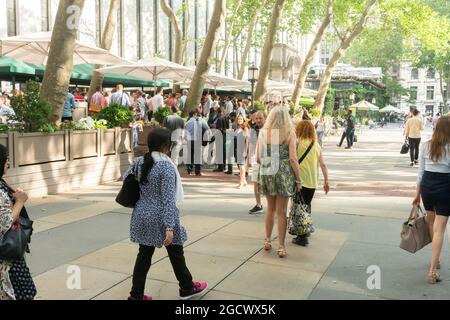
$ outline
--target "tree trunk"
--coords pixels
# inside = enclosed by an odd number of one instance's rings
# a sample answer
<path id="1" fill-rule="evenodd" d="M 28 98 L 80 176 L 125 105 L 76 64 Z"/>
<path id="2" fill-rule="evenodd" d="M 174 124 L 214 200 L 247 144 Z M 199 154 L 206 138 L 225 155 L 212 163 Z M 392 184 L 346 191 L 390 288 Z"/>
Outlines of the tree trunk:
<path id="1" fill-rule="evenodd" d="M 299 74 L 297 79 L 295 88 L 292 97 L 292 101 L 295 107 L 300 101 L 305 82 L 310 68 L 316 56 L 318 48 L 322 40 L 324 34 L 331 21 L 333 14 L 333 0 L 328 0 L 327 15 L 323 20 L 317 32 L 306 57 L 303 63 Z"/>
<path id="2" fill-rule="evenodd" d="M 342 38 L 341 43 L 339 47 L 333 55 L 323 76 L 319 89 L 318 95 L 315 102 L 314 107 L 322 112 L 324 107 L 325 100 L 332 77 L 332 73 L 339 61 L 345 54 L 348 49 L 355 38 L 360 35 L 363 30 L 369 14 L 374 5 L 376 4 L 377 0 L 370 0 L 370 1 L 365 9 L 358 22 L 352 30 L 346 33 L 346 35 Z"/>
<path id="3" fill-rule="evenodd" d="M 215 0 L 214 10 L 212 16 L 209 27 L 197 66 L 190 86 L 189 95 L 186 102 L 186 113 L 195 110 L 200 103 L 205 83 L 205 79 L 211 67 L 214 58 L 213 54 L 215 51 L 220 34 L 221 28 L 224 24 L 226 9 L 226 0 Z"/>
<path id="4" fill-rule="evenodd" d="M 61 121 L 61 117 L 69 86 L 73 67 L 73 58 L 77 34 L 81 15 L 84 5 L 85 0 L 61 0 L 59 4 L 51 40 L 47 65 L 45 71 L 41 89 L 41 97 L 52 105 L 53 111 L 48 121 L 60 125 Z"/>
<path id="5" fill-rule="evenodd" d="M 259 78 L 256 86 L 254 98 L 255 101 L 261 101 L 263 100 L 267 90 L 267 84 L 270 64 L 272 56 L 273 48 L 276 37 L 277 32 L 280 22 L 282 11 L 286 0 L 276 0 L 272 11 L 271 20 L 267 32 L 263 49 L 261 56 L 261 61 L 259 73 Z"/>
<path id="6" fill-rule="evenodd" d="M 186 0 L 185 3 L 185 17 L 184 28 L 183 32 L 184 36 L 182 46 L 182 51 L 181 55 L 182 59 L 180 64 L 184 64 L 186 60 L 186 53 L 189 42 L 188 32 L 188 28 L 190 23 L 191 18 L 190 15 L 190 0 Z"/>
<path id="7" fill-rule="evenodd" d="M 107 19 L 105 23 L 103 35 L 101 43 L 101 48 L 109 51 L 111 50 L 114 34 L 116 30 L 118 20 L 118 16 L 120 5 L 120 0 L 111 0 Z M 89 91 L 87 96 L 89 103 L 92 96 L 95 94 L 97 87 L 102 87 L 104 79 L 104 74 L 100 73 L 95 70 L 105 67 L 104 65 L 95 65 L 93 74 L 90 84 Z"/>
<path id="8" fill-rule="evenodd" d="M 259 15 L 264 6 L 266 2 L 265 0 L 264 3 L 259 7 L 256 10 L 248 27 L 246 42 L 246 44 L 243 52 L 242 52 L 240 64 L 239 71 L 237 78 L 237 79 L 242 80 L 244 76 L 245 68 L 246 64 L 248 61 L 249 53 L 251 49 L 253 40 L 253 34 L 256 27 Z"/>
<path id="9" fill-rule="evenodd" d="M 222 73 L 225 62 L 228 52 L 230 46 L 233 40 L 233 30 L 238 14 L 242 1 L 243 0 L 238 0 L 237 5 L 236 3 L 235 11 L 231 14 L 233 14 L 233 18 L 232 22 L 228 28 L 229 32 L 226 32 L 225 37 L 225 44 L 223 49 L 222 52 L 221 58 L 218 64 L 217 71 L 218 73 Z"/>

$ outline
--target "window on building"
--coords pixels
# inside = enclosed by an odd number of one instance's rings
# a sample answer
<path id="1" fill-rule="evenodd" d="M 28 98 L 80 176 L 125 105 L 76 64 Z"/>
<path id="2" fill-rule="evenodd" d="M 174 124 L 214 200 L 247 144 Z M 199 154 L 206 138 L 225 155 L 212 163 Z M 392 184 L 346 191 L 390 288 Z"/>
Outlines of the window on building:
<path id="1" fill-rule="evenodd" d="M 411 86 L 410 89 L 410 100 L 412 100 L 416 101 L 417 99 L 417 93 L 418 87 L 416 86 Z"/>
<path id="2" fill-rule="evenodd" d="M 419 72 L 417 68 L 413 68 L 411 71 L 411 79 L 417 80 L 419 77 Z"/>
<path id="3" fill-rule="evenodd" d="M 124 20 L 123 23 L 123 27 L 124 35 L 126 35 L 123 40 L 124 56 L 125 58 L 133 61 L 137 61 L 139 55 L 138 34 L 139 36 L 138 27 L 138 23 L 137 0 L 127 1 L 123 7 L 123 16 Z"/>
<path id="4" fill-rule="evenodd" d="M 17 11 L 16 5 L 16 1 L 14 0 L 7 0 L 6 2 L 7 28 L 7 35 L 9 36 L 13 36 L 17 35 L 16 20 L 16 9 Z"/>
<path id="5" fill-rule="evenodd" d="M 434 114 L 434 106 L 432 105 L 429 105 L 425 106 L 425 112 L 426 116 L 433 116 Z"/>
<path id="6" fill-rule="evenodd" d="M 428 69 L 427 72 L 427 78 L 430 79 L 434 79 L 435 77 L 435 70 L 433 69 Z"/>
<path id="7" fill-rule="evenodd" d="M 0 0 L 0 37 L 6 37 L 8 36 L 8 32 L 7 13 L 7 7 L 6 0 Z"/>
<path id="8" fill-rule="evenodd" d="M 100 20 L 99 24 L 101 25 L 101 30 L 99 39 L 101 39 L 103 35 L 103 33 L 105 26 L 106 21 L 109 13 L 109 9 L 111 0 L 100 0 L 101 4 L 100 5 L 101 10 L 100 11 Z M 111 50 L 111 52 L 117 55 L 120 55 L 120 40 L 119 42 L 120 36 L 119 38 L 120 32 L 120 23 L 121 19 L 119 13 L 118 18 L 118 20 L 116 28 L 116 31 L 114 32 Z"/>
<path id="9" fill-rule="evenodd" d="M 158 20 L 158 53 L 162 58 L 170 60 L 172 52 L 170 43 L 171 39 L 171 32 L 170 23 L 168 18 L 162 11 L 159 6 L 159 1 L 157 1 L 158 7 L 157 13 L 159 13 Z"/>
<path id="10" fill-rule="evenodd" d="M 145 0 L 141 2 L 141 10 L 142 12 L 141 17 L 142 39 L 143 39 L 142 43 L 143 59 L 149 57 L 154 56 L 155 52 L 155 25 L 156 19 L 155 21 L 154 1 Z"/>
<path id="11" fill-rule="evenodd" d="M 97 34 L 96 25 L 97 27 L 96 18 L 96 5 L 95 1 L 86 1 L 84 5 L 80 21 L 79 32 L 79 40 L 83 43 L 93 46 L 97 46 Z"/>
<path id="12" fill-rule="evenodd" d="M 427 100 L 434 100 L 434 86 L 427 86 L 426 97 Z"/>

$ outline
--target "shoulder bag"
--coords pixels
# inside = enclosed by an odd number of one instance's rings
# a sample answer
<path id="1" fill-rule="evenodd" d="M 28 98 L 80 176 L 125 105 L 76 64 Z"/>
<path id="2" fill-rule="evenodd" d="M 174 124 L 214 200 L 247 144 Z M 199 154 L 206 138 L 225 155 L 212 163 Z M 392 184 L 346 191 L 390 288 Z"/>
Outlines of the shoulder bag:
<path id="1" fill-rule="evenodd" d="M 403 145 L 402 146 L 400 153 L 403 154 L 407 154 L 409 151 L 410 145 L 409 147 L 408 139 L 407 137 Z"/>
<path id="2" fill-rule="evenodd" d="M 129 208 L 134 208 L 140 197 L 140 187 L 137 175 L 138 170 L 137 169 L 138 163 L 137 161 L 130 174 L 126 178 L 123 182 L 122 188 L 116 198 L 116 202 L 124 207 Z"/>
<path id="3" fill-rule="evenodd" d="M 29 219 L 25 206 L 20 213 L 19 220 L 15 222 L 2 238 L 0 242 L 0 260 L 9 261 L 14 261 L 19 260 L 23 258 L 26 252 L 30 252 L 29 249 L 29 245 L 33 231 L 33 221 Z"/>
<path id="4" fill-rule="evenodd" d="M 411 253 L 415 253 L 430 243 L 431 243 L 431 239 L 427 222 L 426 216 L 420 206 L 416 206 L 412 208 L 408 221 L 404 222 L 402 226 L 400 248 L 405 250 Z"/>

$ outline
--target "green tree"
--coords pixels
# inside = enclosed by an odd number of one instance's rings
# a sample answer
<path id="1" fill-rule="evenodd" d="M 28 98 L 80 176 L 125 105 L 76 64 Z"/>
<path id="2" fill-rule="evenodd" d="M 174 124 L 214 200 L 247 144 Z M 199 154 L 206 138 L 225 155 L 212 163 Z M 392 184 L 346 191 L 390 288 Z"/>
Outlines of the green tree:
<path id="1" fill-rule="evenodd" d="M 84 5 L 85 0 L 61 0 L 59 3 L 52 35 L 47 64 L 42 84 L 41 93 L 41 98 L 51 104 L 53 108 L 52 114 L 49 118 L 49 122 L 60 125 L 62 112 L 66 98 L 73 67 L 73 57 L 80 18 Z"/>

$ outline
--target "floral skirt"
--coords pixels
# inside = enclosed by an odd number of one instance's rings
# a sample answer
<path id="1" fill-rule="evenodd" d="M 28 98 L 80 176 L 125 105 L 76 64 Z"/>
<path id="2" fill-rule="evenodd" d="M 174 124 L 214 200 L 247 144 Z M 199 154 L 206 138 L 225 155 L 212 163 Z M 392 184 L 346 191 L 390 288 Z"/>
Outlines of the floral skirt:
<path id="1" fill-rule="evenodd" d="M 37 291 L 33 279 L 24 259 L 22 259 L 14 262 L 9 272 L 11 282 L 14 289 L 14 293 L 16 300 L 33 300 L 37 294 Z"/>
<path id="2" fill-rule="evenodd" d="M 295 195 L 295 188 L 296 180 L 294 172 L 292 168 L 288 159 L 280 160 L 278 167 L 276 165 L 271 171 L 266 169 L 272 165 L 269 163 L 265 166 L 261 164 L 260 174 L 258 180 L 259 188 L 259 192 L 265 195 L 287 197 L 291 197 Z M 263 173 L 264 167 L 265 167 L 267 172 Z"/>

